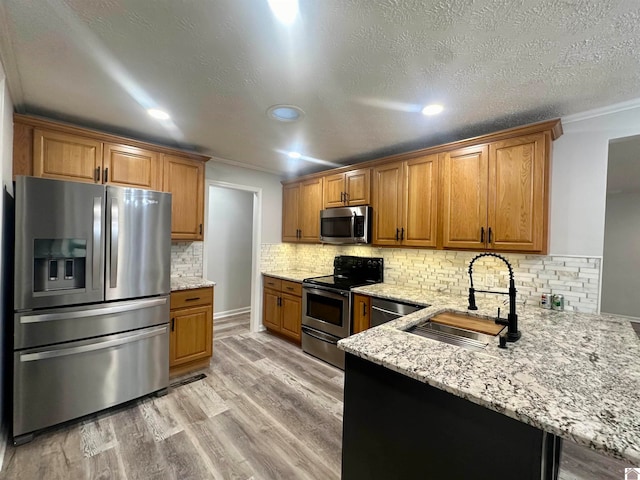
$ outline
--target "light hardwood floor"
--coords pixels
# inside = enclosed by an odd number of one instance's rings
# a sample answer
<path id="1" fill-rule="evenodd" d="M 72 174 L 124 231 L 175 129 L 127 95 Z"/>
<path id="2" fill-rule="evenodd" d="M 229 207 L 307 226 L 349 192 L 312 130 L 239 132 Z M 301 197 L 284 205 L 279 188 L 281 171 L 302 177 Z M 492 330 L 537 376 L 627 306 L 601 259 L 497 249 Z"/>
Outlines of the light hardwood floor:
<path id="1" fill-rule="evenodd" d="M 7 446 L 0 479 L 181 479 L 336 479 L 340 478 L 343 378 L 342 372 L 301 352 L 299 347 L 266 333 L 250 334 L 248 328 L 248 314 L 216 321 L 214 328 L 214 356 L 205 379 L 174 388 L 165 397 L 144 399 L 40 434 L 30 443 L 19 447 Z M 565 442 L 561 480 L 622 479 L 624 465 Z"/>

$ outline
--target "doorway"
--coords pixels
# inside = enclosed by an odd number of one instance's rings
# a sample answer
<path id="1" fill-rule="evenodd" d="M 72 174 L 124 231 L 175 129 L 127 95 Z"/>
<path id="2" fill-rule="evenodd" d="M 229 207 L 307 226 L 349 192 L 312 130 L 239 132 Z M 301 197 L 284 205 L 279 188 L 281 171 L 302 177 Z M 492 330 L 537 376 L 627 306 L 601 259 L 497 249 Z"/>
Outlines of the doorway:
<path id="1" fill-rule="evenodd" d="M 608 161 L 604 245 L 602 275 L 601 312 L 606 313 L 613 313 L 640 319 L 640 250 L 637 243 L 640 238 L 640 136 L 610 140 Z"/>
<path id="2" fill-rule="evenodd" d="M 259 303 L 260 274 L 259 270 L 262 196 L 261 188 L 215 181 L 207 179 L 205 193 L 205 213 L 206 223 L 203 259 L 205 277 L 216 282 L 214 308 L 214 318 L 222 318 L 250 311 L 250 330 L 253 332 L 261 330 Z"/>

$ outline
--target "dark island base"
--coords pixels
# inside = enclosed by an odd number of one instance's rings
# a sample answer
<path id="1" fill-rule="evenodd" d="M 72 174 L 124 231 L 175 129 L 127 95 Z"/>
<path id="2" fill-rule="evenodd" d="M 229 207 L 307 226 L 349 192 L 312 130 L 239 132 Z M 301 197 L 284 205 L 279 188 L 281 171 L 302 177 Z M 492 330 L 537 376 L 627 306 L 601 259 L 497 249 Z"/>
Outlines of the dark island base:
<path id="1" fill-rule="evenodd" d="M 472 479 L 511 480 L 516 479 L 557 480 L 561 445 L 560 438 L 491 410 L 347 353 L 345 372 L 342 466 L 342 479 Z"/>

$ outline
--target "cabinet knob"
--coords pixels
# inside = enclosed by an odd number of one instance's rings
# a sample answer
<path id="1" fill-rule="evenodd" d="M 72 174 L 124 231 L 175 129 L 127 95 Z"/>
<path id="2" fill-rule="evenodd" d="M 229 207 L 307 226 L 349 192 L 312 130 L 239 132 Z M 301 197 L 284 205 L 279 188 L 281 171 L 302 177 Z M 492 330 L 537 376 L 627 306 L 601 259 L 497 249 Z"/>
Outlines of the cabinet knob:
<path id="1" fill-rule="evenodd" d="M 491 244 L 492 242 L 492 230 L 490 226 L 488 229 L 488 243 Z"/>
<path id="2" fill-rule="evenodd" d="M 100 175 L 101 167 L 97 167 L 95 170 L 95 173 L 94 178 L 95 182 L 99 182 L 100 180 Z"/>
<path id="3" fill-rule="evenodd" d="M 109 171 L 108 167 L 104 169 L 104 182 L 105 184 L 108 183 L 108 169 Z"/>
<path id="4" fill-rule="evenodd" d="M 485 234 L 484 227 L 481 227 L 481 235 L 480 242 L 483 243 L 484 243 Z"/>
<path id="5" fill-rule="evenodd" d="M 171 319 L 171 331 L 174 331 L 175 329 L 175 317 Z"/>

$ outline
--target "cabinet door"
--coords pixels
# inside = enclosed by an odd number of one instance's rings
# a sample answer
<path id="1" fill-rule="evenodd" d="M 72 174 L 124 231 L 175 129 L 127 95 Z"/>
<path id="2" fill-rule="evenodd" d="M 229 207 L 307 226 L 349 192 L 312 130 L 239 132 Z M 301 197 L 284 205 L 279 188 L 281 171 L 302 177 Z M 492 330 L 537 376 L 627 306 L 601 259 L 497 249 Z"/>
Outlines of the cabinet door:
<path id="1" fill-rule="evenodd" d="M 283 185 L 283 207 L 282 230 L 282 242 L 294 242 L 298 241 L 298 237 L 299 227 L 298 222 L 299 218 L 300 198 L 300 184 L 296 183 L 296 184 Z"/>
<path id="2" fill-rule="evenodd" d="M 103 166 L 104 170 L 103 179 L 106 184 L 154 190 L 162 190 L 162 168 L 157 153 L 139 148 L 123 145 L 106 143 L 104 146 Z"/>
<path id="3" fill-rule="evenodd" d="M 368 168 L 364 169 L 354 170 L 345 173 L 345 188 L 347 204 L 349 206 L 370 205 L 371 170 Z"/>
<path id="4" fill-rule="evenodd" d="M 488 235 L 487 224 L 488 149 L 486 145 L 480 145 L 443 153 L 442 196 L 443 203 L 442 207 L 443 243 L 443 248 L 461 248 L 484 249 Z"/>
<path id="5" fill-rule="evenodd" d="M 300 297 L 284 293 L 281 296 L 281 312 L 282 318 L 281 333 L 295 340 L 300 341 L 302 302 Z"/>
<path id="6" fill-rule="evenodd" d="M 176 156 L 164 155 L 163 168 L 163 191 L 172 193 L 172 239 L 179 240 L 203 240 L 204 183 L 204 166 L 202 162 Z"/>
<path id="7" fill-rule="evenodd" d="M 339 207 L 344 206 L 345 180 L 345 176 L 344 172 L 339 174 L 331 175 L 324 177 L 323 181 L 324 183 L 323 191 L 324 199 L 323 203 L 325 208 Z"/>
<path id="8" fill-rule="evenodd" d="M 436 247 L 437 220 L 438 174 L 438 155 L 430 155 L 406 161 L 404 171 L 404 186 L 403 225 L 405 229 L 404 234 L 403 245 L 411 246 Z"/>
<path id="9" fill-rule="evenodd" d="M 43 130 L 34 129 L 33 175 L 39 177 L 76 181 L 90 183 L 100 183 L 102 162 L 102 142 L 80 136 Z"/>
<path id="10" fill-rule="evenodd" d="M 370 303 L 371 299 L 369 296 L 354 294 L 353 323 L 353 334 L 361 332 L 370 328 Z"/>
<path id="11" fill-rule="evenodd" d="M 300 201 L 299 216 L 300 240 L 308 243 L 319 242 L 320 232 L 320 212 L 322 208 L 322 177 L 302 182 L 300 186 Z"/>
<path id="12" fill-rule="evenodd" d="M 212 350 L 213 314 L 211 306 L 205 306 L 185 309 L 181 309 L 172 311 L 170 343 L 170 367 L 209 357 L 212 355 Z"/>
<path id="13" fill-rule="evenodd" d="M 489 144 L 489 197 L 488 226 L 491 230 L 488 247 L 499 250 L 533 251 L 538 252 L 546 248 L 546 218 L 548 209 L 545 203 L 547 186 L 548 170 L 545 160 L 545 136 L 540 134 L 506 140 Z"/>
<path id="14" fill-rule="evenodd" d="M 373 213 L 374 217 L 373 234 L 373 243 L 379 245 L 395 245 L 399 244 L 399 230 L 401 226 L 402 194 L 402 161 L 377 167 L 373 169 Z"/>
<path id="15" fill-rule="evenodd" d="M 281 324 L 280 299 L 280 292 L 264 288 L 263 291 L 263 325 L 266 327 L 279 332 L 281 329 Z"/>

